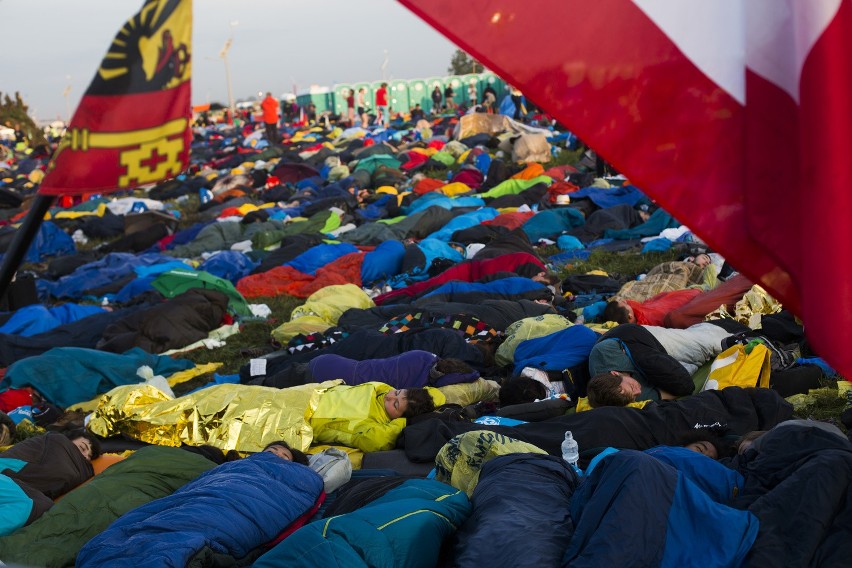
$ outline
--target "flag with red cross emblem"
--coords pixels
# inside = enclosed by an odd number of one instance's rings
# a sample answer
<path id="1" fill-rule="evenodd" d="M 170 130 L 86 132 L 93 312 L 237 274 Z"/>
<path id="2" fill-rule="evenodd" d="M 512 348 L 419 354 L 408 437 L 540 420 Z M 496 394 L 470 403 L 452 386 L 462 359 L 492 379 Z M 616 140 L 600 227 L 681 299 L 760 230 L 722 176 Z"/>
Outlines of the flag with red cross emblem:
<path id="1" fill-rule="evenodd" d="M 84 193 L 100 193 L 140 186 L 178 175 L 188 165 L 190 138 L 192 0 L 147 0 L 139 12 L 128 21 L 117 34 L 77 109 L 49 165 L 38 193 L 49 195 L 76 195 Z"/>

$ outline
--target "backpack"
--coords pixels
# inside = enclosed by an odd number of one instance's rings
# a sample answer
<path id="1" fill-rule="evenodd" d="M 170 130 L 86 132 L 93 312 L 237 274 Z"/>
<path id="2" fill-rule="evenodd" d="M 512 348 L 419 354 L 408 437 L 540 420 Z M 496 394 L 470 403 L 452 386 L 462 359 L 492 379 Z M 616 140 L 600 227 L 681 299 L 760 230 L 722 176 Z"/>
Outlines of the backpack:
<path id="1" fill-rule="evenodd" d="M 750 331 L 733 335 L 723 340 L 723 347 L 726 349 L 736 344 L 747 345 L 752 342 L 757 341 L 765 345 L 770 353 L 770 363 L 771 371 L 776 371 L 785 370 L 795 365 L 796 359 L 801 356 L 799 347 L 795 344 L 787 345 L 783 345 L 768 338 L 762 335 L 758 335 L 754 331 Z"/>

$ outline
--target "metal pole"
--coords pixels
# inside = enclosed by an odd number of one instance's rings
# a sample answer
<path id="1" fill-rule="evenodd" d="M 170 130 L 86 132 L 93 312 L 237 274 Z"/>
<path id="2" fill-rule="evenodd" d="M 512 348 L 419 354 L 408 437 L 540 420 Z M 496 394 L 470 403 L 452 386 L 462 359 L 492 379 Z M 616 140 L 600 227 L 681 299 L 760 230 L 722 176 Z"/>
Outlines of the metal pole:
<path id="1" fill-rule="evenodd" d="M 5 294 L 27 251 L 42 223 L 45 215 L 54 201 L 54 196 L 38 194 L 34 200 L 32 206 L 21 225 L 16 232 L 12 242 L 7 251 L 0 266 L 0 298 Z"/>

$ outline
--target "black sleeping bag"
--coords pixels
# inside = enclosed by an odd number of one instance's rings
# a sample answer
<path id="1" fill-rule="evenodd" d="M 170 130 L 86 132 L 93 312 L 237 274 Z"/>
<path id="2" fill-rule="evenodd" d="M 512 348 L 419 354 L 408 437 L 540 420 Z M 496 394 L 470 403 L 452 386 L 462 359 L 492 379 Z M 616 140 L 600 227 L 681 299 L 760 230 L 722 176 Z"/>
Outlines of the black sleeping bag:
<path id="1" fill-rule="evenodd" d="M 756 430 L 767 430 L 792 416 L 792 406 L 771 389 L 729 387 L 720 391 L 708 391 L 678 400 L 651 403 L 642 409 L 623 407 L 602 407 L 541 422 L 527 423 L 514 427 L 428 420 L 405 427 L 397 442 L 397 446 L 404 448 L 409 459 L 416 462 L 433 461 L 441 447 L 454 436 L 472 430 L 491 430 L 532 444 L 555 456 L 561 455 L 561 445 L 566 430 L 571 430 L 581 452 L 581 468 L 603 449 L 610 446 L 622 449 L 644 450 L 659 445 L 678 445 L 684 433 L 695 428 L 720 428 L 739 435 Z"/>
<path id="2" fill-rule="evenodd" d="M 749 567 L 778 566 L 782 558 L 784 566 L 807 566 L 832 567 L 849 566 L 852 559 L 852 444 L 840 434 L 826 431 L 807 422 L 798 420 L 782 424 L 756 440 L 752 447 L 734 459 L 732 464 L 744 477 L 744 483 L 732 505 L 750 511 L 759 519 L 759 533 L 747 560 Z"/>

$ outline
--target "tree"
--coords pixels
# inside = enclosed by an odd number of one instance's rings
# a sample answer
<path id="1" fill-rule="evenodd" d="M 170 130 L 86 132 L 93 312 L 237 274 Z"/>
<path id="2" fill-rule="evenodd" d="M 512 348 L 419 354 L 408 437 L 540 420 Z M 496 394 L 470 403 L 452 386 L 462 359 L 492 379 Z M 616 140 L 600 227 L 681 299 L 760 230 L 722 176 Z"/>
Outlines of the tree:
<path id="1" fill-rule="evenodd" d="M 0 125 L 8 126 L 13 128 L 17 125 L 22 129 L 31 146 L 46 144 L 47 142 L 40 128 L 38 128 L 28 113 L 29 108 L 24 102 L 19 92 L 16 92 L 14 100 L 7 94 L 0 94 L 3 100 L 0 104 Z"/>
<path id="2" fill-rule="evenodd" d="M 463 75 L 473 73 L 480 73 L 484 71 L 484 66 L 479 62 L 461 49 L 457 49 L 452 56 L 451 59 L 450 65 L 447 70 L 449 74 L 458 75 Z"/>

